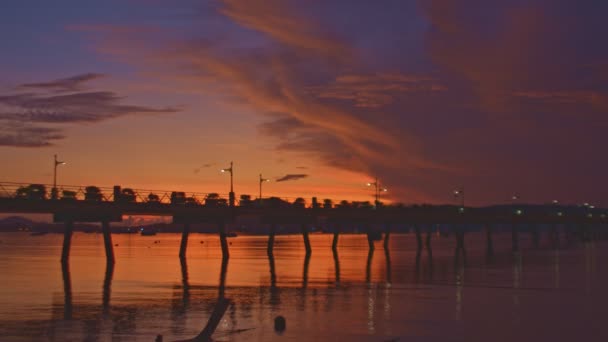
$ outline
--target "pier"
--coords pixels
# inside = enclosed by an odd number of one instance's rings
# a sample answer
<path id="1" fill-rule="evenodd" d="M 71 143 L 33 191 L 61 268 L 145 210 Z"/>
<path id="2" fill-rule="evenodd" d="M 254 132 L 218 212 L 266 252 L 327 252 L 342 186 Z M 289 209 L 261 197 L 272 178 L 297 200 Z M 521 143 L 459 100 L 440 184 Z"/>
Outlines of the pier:
<path id="1" fill-rule="evenodd" d="M 309 238 L 310 227 L 321 227 L 324 232 L 333 232 L 332 250 L 336 250 L 339 243 L 339 235 L 345 227 L 359 226 L 367 236 L 370 252 L 375 248 L 374 240 L 383 240 L 384 249 L 388 249 L 390 236 L 396 226 L 408 225 L 415 234 L 419 253 L 425 250 L 432 257 L 432 233 L 440 228 L 443 233 L 453 235 L 456 240 L 456 254 L 466 260 L 465 233 L 475 227 L 482 227 L 486 234 L 487 255 L 492 256 L 494 252 L 492 236 L 495 226 L 510 227 L 513 252 L 519 251 L 519 232 L 531 233 L 533 247 L 539 247 L 541 226 L 550 227 L 547 234 L 555 246 L 559 245 L 559 226 L 567 238 L 575 237 L 583 241 L 607 238 L 608 218 L 602 209 L 584 207 L 551 205 L 525 206 L 526 210 L 497 206 L 479 208 L 454 206 L 367 206 L 319 205 L 314 197 L 311 206 L 277 200 L 267 200 L 256 202 L 229 203 L 216 196 L 186 197 L 184 192 L 167 192 L 161 197 L 146 190 L 137 190 L 115 186 L 111 188 L 78 187 L 79 191 L 63 190 L 63 197 L 51 196 L 41 193 L 42 185 L 30 185 L 29 192 L 25 183 L 0 183 L 0 187 L 4 192 L 0 198 L 0 213 L 52 214 L 54 222 L 64 224 L 64 236 L 61 261 L 66 264 L 69 259 L 74 222 L 94 222 L 100 224 L 103 235 L 107 263 L 112 266 L 115 262 L 110 225 L 129 215 L 165 216 L 172 217 L 172 222 L 183 227 L 180 248 L 177 254 L 182 260 L 186 258 L 189 235 L 193 224 L 214 224 L 220 237 L 222 254 L 225 258 L 229 257 L 226 226 L 234 222 L 240 217 L 255 217 L 262 225 L 269 226 L 267 253 L 272 256 L 277 226 L 286 224 L 299 225 L 307 256 L 313 253 Z"/>

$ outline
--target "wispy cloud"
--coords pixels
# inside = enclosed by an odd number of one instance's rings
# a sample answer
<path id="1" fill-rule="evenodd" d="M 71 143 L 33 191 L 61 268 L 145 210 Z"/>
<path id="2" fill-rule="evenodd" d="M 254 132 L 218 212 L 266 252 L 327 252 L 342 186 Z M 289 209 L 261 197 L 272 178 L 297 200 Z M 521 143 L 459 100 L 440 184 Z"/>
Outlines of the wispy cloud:
<path id="1" fill-rule="evenodd" d="M 207 11 L 180 36 L 193 38 L 179 41 L 155 33 L 163 30 L 108 29 L 95 33 L 103 35 L 103 52 L 121 55 L 121 59 L 163 74 L 166 80 L 191 91 L 193 82 L 204 92 L 261 114 L 263 122 L 258 133 L 276 143 L 277 150 L 303 154 L 328 165 L 380 177 L 391 190 L 390 195 L 405 201 L 434 198 L 443 202 L 454 184 L 463 184 L 481 200 L 500 200 L 514 188 L 534 188 L 538 195 L 579 188 L 567 170 L 573 165 L 587 165 L 598 178 L 608 169 L 599 146 L 605 145 L 606 90 L 608 49 L 601 43 L 606 26 L 602 11 L 592 6 L 573 7 L 567 0 L 499 0 L 491 2 L 475 0 L 418 0 L 420 12 L 400 10 L 406 1 L 377 6 L 369 2 L 315 2 L 247 0 L 218 0 L 217 12 Z M 221 40 L 201 23 L 211 15 L 222 28 Z M 571 185 L 555 190 L 554 183 Z M 586 190 L 600 197 L 598 190 Z M 608 5 L 596 2 L 604 10 Z M 339 26 L 351 23 L 347 30 Z"/>
<path id="2" fill-rule="evenodd" d="M 30 83 L 20 85 L 17 89 L 32 88 L 32 92 L 22 92 L 0 95 L 0 146 L 27 147 L 49 146 L 55 142 L 64 138 L 63 130 L 68 124 L 92 123 L 130 115 L 143 115 L 178 112 L 178 108 L 156 108 L 145 106 L 123 104 L 125 97 L 111 91 L 81 91 L 85 82 L 101 77 L 100 74 L 90 73 L 48 82 Z M 66 92 L 59 95 L 55 92 Z"/>
<path id="3" fill-rule="evenodd" d="M 48 82 L 32 83 L 28 83 L 22 84 L 17 87 L 19 89 L 26 89 L 30 88 L 37 89 L 44 89 L 56 91 L 60 92 L 69 91 L 79 91 L 83 89 L 83 84 L 86 82 L 101 78 L 105 76 L 105 75 L 97 73 L 88 73 L 84 74 L 78 75 L 72 77 L 59 79 L 52 81 Z"/>
<path id="4" fill-rule="evenodd" d="M 280 177 L 276 179 L 276 182 L 291 181 L 293 181 L 303 179 L 308 177 L 308 175 L 306 174 L 287 174 L 287 175 Z"/>
<path id="5" fill-rule="evenodd" d="M 208 164 L 204 164 L 194 169 L 194 173 L 196 174 L 200 173 L 202 169 L 207 168 L 209 168 L 215 165 L 215 163 L 206 163 Z"/>

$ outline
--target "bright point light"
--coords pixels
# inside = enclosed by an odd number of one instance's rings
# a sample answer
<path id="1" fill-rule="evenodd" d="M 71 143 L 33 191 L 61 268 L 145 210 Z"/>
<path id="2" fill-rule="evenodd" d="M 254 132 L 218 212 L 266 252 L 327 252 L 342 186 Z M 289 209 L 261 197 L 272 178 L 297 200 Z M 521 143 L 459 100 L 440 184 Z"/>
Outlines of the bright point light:
<path id="1" fill-rule="evenodd" d="M 557 215 L 561 217 L 562 215 L 563 217 L 563 213 L 562 212 L 558 212 Z"/>
<path id="2" fill-rule="evenodd" d="M 587 217 L 592 218 L 593 214 L 589 213 L 587 216 Z"/>
<path id="3" fill-rule="evenodd" d="M 519 209 L 517 210 L 516 211 L 517 216 L 518 215 L 522 215 L 523 213 L 523 211 Z"/>

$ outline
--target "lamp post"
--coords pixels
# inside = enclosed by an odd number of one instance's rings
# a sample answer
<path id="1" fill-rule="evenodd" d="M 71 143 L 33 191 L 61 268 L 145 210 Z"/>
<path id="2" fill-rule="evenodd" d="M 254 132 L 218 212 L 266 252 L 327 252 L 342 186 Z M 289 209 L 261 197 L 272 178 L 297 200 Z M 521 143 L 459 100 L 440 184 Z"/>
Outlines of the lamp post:
<path id="1" fill-rule="evenodd" d="M 512 200 L 514 204 L 518 203 L 520 199 L 520 196 L 518 194 L 514 194 L 512 197 Z M 519 216 L 521 216 L 523 214 L 523 210 L 521 208 L 517 208 L 515 211 L 515 214 Z"/>
<path id="2" fill-rule="evenodd" d="M 460 189 L 456 190 L 453 191 L 453 194 L 456 199 L 459 198 L 460 198 L 460 205 L 459 212 L 464 212 L 464 208 L 465 204 L 464 199 L 465 194 L 464 191 L 464 187 L 460 187 Z"/>
<path id="3" fill-rule="evenodd" d="M 381 191 L 383 192 L 387 192 L 388 190 L 387 188 L 383 187 L 381 187 L 379 181 L 377 177 L 376 177 L 374 182 L 371 182 L 367 183 L 367 186 L 373 186 L 375 189 L 375 200 L 374 207 L 377 208 L 379 204 L 379 196 Z"/>
<path id="4" fill-rule="evenodd" d="M 57 182 L 57 167 L 60 165 L 65 165 L 66 163 L 62 161 L 58 161 L 57 159 L 57 155 L 55 153 L 54 158 L 54 172 L 53 187 L 51 192 L 51 196 L 53 200 L 58 199 Z"/>
<path id="5" fill-rule="evenodd" d="M 229 203 L 230 207 L 234 207 L 235 201 L 235 197 L 233 189 L 233 163 L 231 160 L 230 165 L 230 167 L 225 169 L 223 169 L 219 170 L 223 173 L 228 172 L 230 173 L 230 184 Z"/>
<path id="6" fill-rule="evenodd" d="M 265 182 L 269 182 L 270 180 L 262 177 L 262 174 L 259 174 L 259 200 L 261 205 L 262 199 L 262 184 Z"/>

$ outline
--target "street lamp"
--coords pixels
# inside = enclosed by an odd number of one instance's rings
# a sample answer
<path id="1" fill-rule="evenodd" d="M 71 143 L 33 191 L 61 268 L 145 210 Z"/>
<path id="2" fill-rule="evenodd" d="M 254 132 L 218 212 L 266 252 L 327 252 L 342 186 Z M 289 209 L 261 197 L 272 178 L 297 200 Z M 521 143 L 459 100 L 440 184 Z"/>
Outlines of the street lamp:
<path id="1" fill-rule="evenodd" d="M 223 169 L 219 170 L 223 173 L 228 172 L 230 173 L 230 184 L 229 203 L 230 207 L 234 207 L 235 201 L 235 197 L 233 189 L 233 163 L 231 160 L 230 165 L 230 167 L 225 169 Z"/>
<path id="2" fill-rule="evenodd" d="M 380 192 L 387 192 L 388 190 L 387 188 L 383 187 L 381 187 L 379 181 L 377 177 L 376 177 L 374 182 L 371 182 L 367 183 L 367 186 L 373 186 L 375 189 L 375 202 L 374 207 L 377 208 L 379 204 L 379 196 Z"/>
<path id="3" fill-rule="evenodd" d="M 520 201 L 520 196 L 518 194 L 514 194 L 512 197 L 513 204 L 518 203 L 519 199 Z M 519 208 L 518 207 L 515 211 L 515 214 L 519 216 L 521 216 L 523 214 L 523 210 Z"/>
<path id="4" fill-rule="evenodd" d="M 460 213 L 464 212 L 464 187 L 460 187 L 462 188 L 453 191 L 453 194 L 455 198 L 456 199 L 460 197 L 461 203 L 459 210 Z"/>
<path id="5" fill-rule="evenodd" d="M 55 153 L 54 158 L 54 174 L 53 187 L 51 193 L 52 200 L 53 199 L 58 199 L 57 182 L 57 167 L 60 165 L 65 165 L 66 163 L 67 162 L 59 161 L 57 160 L 57 156 Z"/>
<path id="6" fill-rule="evenodd" d="M 262 174 L 259 174 L 259 195 L 260 205 L 262 201 L 262 184 L 265 182 L 269 182 L 270 180 L 262 177 Z"/>

